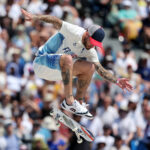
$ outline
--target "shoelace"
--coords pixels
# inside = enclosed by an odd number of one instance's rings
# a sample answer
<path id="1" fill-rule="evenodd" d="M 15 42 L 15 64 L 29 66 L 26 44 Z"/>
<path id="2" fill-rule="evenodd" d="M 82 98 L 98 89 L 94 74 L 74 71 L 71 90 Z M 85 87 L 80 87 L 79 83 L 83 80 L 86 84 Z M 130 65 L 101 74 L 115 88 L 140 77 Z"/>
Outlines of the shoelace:
<path id="1" fill-rule="evenodd" d="M 81 106 L 83 106 L 85 108 L 86 108 L 85 105 L 81 104 L 83 105 L 81 105 L 78 101 L 75 100 L 74 105 L 76 107 L 77 111 L 81 111 Z"/>
<path id="2" fill-rule="evenodd" d="M 86 108 L 87 107 L 90 105 L 88 104 L 84 102 L 83 101 L 82 106 Z"/>

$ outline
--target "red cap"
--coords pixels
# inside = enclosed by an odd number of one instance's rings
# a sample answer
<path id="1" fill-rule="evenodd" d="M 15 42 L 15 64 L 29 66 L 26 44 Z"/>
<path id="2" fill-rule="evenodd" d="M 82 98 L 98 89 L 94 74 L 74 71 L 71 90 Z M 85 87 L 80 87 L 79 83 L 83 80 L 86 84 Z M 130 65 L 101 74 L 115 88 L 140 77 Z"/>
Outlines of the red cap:
<path id="1" fill-rule="evenodd" d="M 102 43 L 95 40 L 91 37 L 90 36 L 90 41 L 92 45 L 97 46 L 101 48 L 103 48 L 103 44 Z"/>
<path id="2" fill-rule="evenodd" d="M 104 30 L 101 26 L 93 24 L 94 25 L 92 25 L 88 27 L 88 31 L 90 36 L 90 40 L 91 44 L 95 45 L 93 46 L 99 46 L 97 47 L 103 48 L 102 42 L 105 36 L 105 34 Z"/>

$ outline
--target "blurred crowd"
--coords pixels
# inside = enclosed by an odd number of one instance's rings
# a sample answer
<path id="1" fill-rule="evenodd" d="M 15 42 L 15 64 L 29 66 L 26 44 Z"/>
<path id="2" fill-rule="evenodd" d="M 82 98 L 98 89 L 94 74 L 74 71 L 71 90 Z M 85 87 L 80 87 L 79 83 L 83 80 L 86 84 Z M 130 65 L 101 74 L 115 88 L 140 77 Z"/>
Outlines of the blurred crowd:
<path id="1" fill-rule="evenodd" d="M 150 150 L 150 0 L 0 0 L 0 150 Z M 21 13 L 21 7 L 34 14 L 48 14 L 53 15 L 66 21 L 86 28 L 91 24 L 96 23 L 111 31 L 110 38 L 118 39 L 121 42 L 123 50 L 115 51 L 112 46 L 108 43 L 104 50 L 97 48 L 99 59 L 103 66 L 114 74 L 119 77 L 124 77 L 129 79 L 134 88 L 133 92 L 123 91 L 114 84 L 106 82 L 95 72 L 91 83 L 85 96 L 85 100 L 89 105 L 89 109 L 94 116 L 94 120 L 87 120 L 78 116 L 73 115 L 67 112 L 68 115 L 88 128 L 95 136 L 95 140 L 92 144 L 85 141 L 81 144 L 76 143 L 76 137 L 73 132 L 63 125 L 59 129 L 54 119 L 50 117 L 49 113 L 52 107 L 60 107 L 60 104 L 64 98 L 63 85 L 61 81 L 57 82 L 47 81 L 37 78 L 34 73 L 32 65 L 33 60 L 38 47 L 44 44 L 48 38 L 58 31 L 50 24 L 39 22 L 26 22 Z M 135 53 L 139 51 L 132 51 L 133 46 L 142 50 L 140 57 L 137 61 Z M 76 89 L 76 83 L 77 79 L 73 79 L 73 92 L 75 95 Z"/>

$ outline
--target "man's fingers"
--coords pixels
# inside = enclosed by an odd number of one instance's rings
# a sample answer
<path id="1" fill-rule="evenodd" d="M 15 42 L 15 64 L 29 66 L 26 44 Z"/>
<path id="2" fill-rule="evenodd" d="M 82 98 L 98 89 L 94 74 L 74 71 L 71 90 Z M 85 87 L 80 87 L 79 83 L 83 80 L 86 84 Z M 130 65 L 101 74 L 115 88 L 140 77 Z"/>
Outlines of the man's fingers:
<path id="1" fill-rule="evenodd" d="M 129 79 L 124 79 L 126 88 L 131 91 L 133 88 L 131 84 L 129 83 Z"/>
<path id="2" fill-rule="evenodd" d="M 124 79 L 120 80 L 120 83 L 118 84 L 121 89 L 122 87 L 122 89 L 125 93 L 125 89 L 129 91 L 132 91 L 133 89 L 132 85 L 129 83 L 129 79 Z"/>
<path id="3" fill-rule="evenodd" d="M 130 79 L 126 79 L 125 77 L 124 81 L 128 82 L 129 80 Z"/>
<path id="4" fill-rule="evenodd" d="M 126 86 L 132 89 L 133 88 L 132 85 L 131 85 L 127 83 Z"/>
<path id="5" fill-rule="evenodd" d="M 32 17 L 32 15 L 23 9 L 21 9 L 21 12 L 27 17 L 31 19 Z"/>
<path id="6" fill-rule="evenodd" d="M 132 89 L 128 87 L 125 88 L 130 92 L 132 91 Z"/>
<path id="7" fill-rule="evenodd" d="M 31 19 L 27 18 L 24 19 L 27 21 L 31 21 Z"/>
<path id="8" fill-rule="evenodd" d="M 23 9 L 21 9 L 21 12 L 24 14 L 26 14 L 26 11 Z"/>
<path id="9" fill-rule="evenodd" d="M 133 88 L 130 86 L 124 85 L 120 85 L 120 89 L 121 87 L 122 89 L 125 93 L 125 89 L 129 90 L 127 91 L 132 91 Z"/>

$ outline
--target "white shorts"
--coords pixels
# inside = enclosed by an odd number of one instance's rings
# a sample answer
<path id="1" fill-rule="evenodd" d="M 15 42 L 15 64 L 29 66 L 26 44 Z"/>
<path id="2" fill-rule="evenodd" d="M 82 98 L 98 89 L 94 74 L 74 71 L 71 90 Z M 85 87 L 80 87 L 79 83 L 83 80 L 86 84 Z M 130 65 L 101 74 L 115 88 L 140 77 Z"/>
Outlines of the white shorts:
<path id="1" fill-rule="evenodd" d="M 43 79 L 51 81 L 57 81 L 62 80 L 62 78 L 60 66 L 60 57 L 64 54 L 43 54 L 45 55 L 38 56 L 34 59 L 33 64 L 33 68 L 36 76 Z M 79 59 L 73 59 L 73 65 L 77 60 Z"/>
<path id="2" fill-rule="evenodd" d="M 60 67 L 60 60 L 61 54 L 47 54 L 39 56 L 38 56 L 34 59 L 33 64 L 33 68 L 36 76 L 43 79 L 51 81 L 55 81 L 62 80 L 61 72 Z"/>

